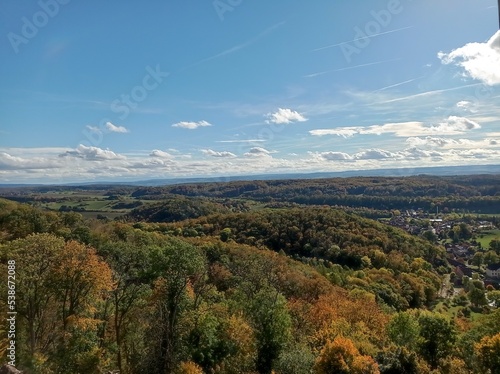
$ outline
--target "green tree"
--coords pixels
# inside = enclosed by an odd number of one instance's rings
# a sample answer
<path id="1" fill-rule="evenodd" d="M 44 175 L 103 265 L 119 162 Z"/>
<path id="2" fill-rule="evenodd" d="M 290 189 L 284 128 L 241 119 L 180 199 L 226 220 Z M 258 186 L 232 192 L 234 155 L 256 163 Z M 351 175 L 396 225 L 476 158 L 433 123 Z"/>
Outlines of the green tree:
<path id="1" fill-rule="evenodd" d="M 478 306 L 486 305 L 487 303 L 485 292 L 484 288 L 481 288 L 474 285 L 472 285 L 468 294 L 469 299 L 473 305 Z"/>
<path id="2" fill-rule="evenodd" d="M 499 256 L 500 254 L 500 239 L 494 239 L 490 241 L 489 245 L 489 249 L 496 252 Z"/>
<path id="3" fill-rule="evenodd" d="M 494 303 L 497 308 L 499 308 L 500 306 L 500 291 L 498 290 L 494 290 L 487 293 L 487 298 Z"/>
<path id="4" fill-rule="evenodd" d="M 399 347 L 396 349 L 387 349 L 381 352 L 377 356 L 377 361 L 379 365 L 381 373 L 386 374 L 418 374 L 423 373 L 421 372 L 417 354 L 403 347 Z"/>
<path id="5" fill-rule="evenodd" d="M 477 251 L 479 252 L 476 252 L 471 260 L 471 264 L 475 266 L 480 267 L 484 262 L 484 257 L 485 257 L 484 253 Z"/>
<path id="6" fill-rule="evenodd" d="M 472 231 L 471 226 L 463 222 L 459 224 L 459 235 L 460 239 L 467 240 L 471 239 L 472 237 Z"/>
<path id="7" fill-rule="evenodd" d="M 17 296 L 16 309 L 21 319 L 20 329 L 27 329 L 26 361 L 23 356 L 24 350 L 23 344 L 21 340 L 19 355 L 21 362 L 31 367 L 35 354 L 44 356 L 48 354 L 48 350 L 51 345 L 50 332 L 54 332 L 57 318 L 54 309 L 56 309 L 56 296 L 52 281 L 54 269 L 62 253 L 65 244 L 63 240 L 49 234 L 32 234 L 23 239 L 14 240 L 2 249 L 2 257 L 6 260 L 15 260 L 16 264 Z"/>
<path id="8" fill-rule="evenodd" d="M 422 233 L 422 237 L 428 241 L 432 243 L 434 243 L 436 242 L 438 238 L 436 234 L 431 230 L 427 230 Z"/>
<path id="9" fill-rule="evenodd" d="M 419 350 L 421 354 L 431 366 L 433 368 L 437 367 L 440 359 L 445 358 L 452 351 L 456 338 L 456 331 L 454 325 L 444 316 L 439 314 L 428 312 L 422 312 L 419 317 L 418 320 L 420 327 L 420 333 Z"/>
<path id="10" fill-rule="evenodd" d="M 231 235 L 232 233 L 230 228 L 224 228 L 220 233 L 220 237 L 221 241 L 226 242 L 231 238 Z"/>
<path id="11" fill-rule="evenodd" d="M 387 333 L 392 342 L 399 346 L 411 349 L 415 348 L 419 340 L 420 328 L 418 320 L 412 312 L 404 311 L 395 314 L 387 326 Z"/>
<path id="12" fill-rule="evenodd" d="M 266 287 L 258 291 L 250 302 L 248 310 L 256 334 L 257 344 L 257 368 L 259 372 L 264 374 L 271 373 L 274 364 L 284 349 L 290 337 L 291 329 L 291 319 L 286 306 L 286 300 L 284 296 L 271 287 Z"/>
<path id="13" fill-rule="evenodd" d="M 294 343 L 296 344 L 289 344 L 282 352 L 276 363 L 276 370 L 278 373 L 295 374 L 310 374 L 315 360 L 315 356 L 309 347 L 304 344 Z"/>
<path id="14" fill-rule="evenodd" d="M 484 258 L 484 263 L 487 265 L 495 264 L 499 262 L 500 262 L 500 257 L 495 251 L 491 250 L 487 252 L 486 251 Z"/>
<path id="15" fill-rule="evenodd" d="M 162 374 L 166 372 L 172 372 L 180 346 L 181 327 L 179 323 L 180 317 L 188 308 L 187 295 L 188 284 L 204 274 L 205 264 L 205 258 L 199 249 L 192 245 L 178 240 L 171 240 L 159 248 L 151 248 L 154 271 L 159 277 L 155 282 L 154 291 L 152 301 L 154 310 L 151 329 L 148 337 L 152 345 L 149 357 L 149 374 Z"/>
<path id="16" fill-rule="evenodd" d="M 123 360 L 123 354 L 124 346 L 131 331 L 132 326 L 138 322 L 133 319 L 135 316 L 130 317 L 134 310 L 144 307 L 145 298 L 149 293 L 150 288 L 149 284 L 151 267 L 151 260 L 148 254 L 146 246 L 123 242 L 111 242 L 102 247 L 100 252 L 106 259 L 110 265 L 113 271 L 113 278 L 116 285 L 115 289 L 111 293 L 110 301 L 112 313 L 112 322 L 116 347 L 116 359 L 118 368 L 120 372 L 125 371 Z M 132 352 L 126 352 L 125 357 L 132 357 Z M 101 331 L 104 339 L 106 324 Z M 137 346 L 137 343 L 130 345 Z"/>

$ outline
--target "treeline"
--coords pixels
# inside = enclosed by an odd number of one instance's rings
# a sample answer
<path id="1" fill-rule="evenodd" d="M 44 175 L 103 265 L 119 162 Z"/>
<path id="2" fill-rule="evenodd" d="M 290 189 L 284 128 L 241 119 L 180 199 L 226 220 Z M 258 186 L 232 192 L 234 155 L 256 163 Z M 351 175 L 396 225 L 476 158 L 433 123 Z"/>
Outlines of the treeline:
<path id="1" fill-rule="evenodd" d="M 478 176 L 442 177 L 416 176 L 401 178 L 384 177 L 376 178 L 371 177 L 293 180 L 257 181 L 244 181 L 221 183 L 188 184 L 160 187 L 142 187 L 133 192 L 131 196 L 144 199 L 151 198 L 156 199 L 174 194 L 185 196 L 201 196 L 213 198 L 238 198 L 268 202 L 292 202 L 301 204 L 316 205 L 345 206 L 359 208 L 382 210 L 396 209 L 400 210 L 421 208 L 425 210 L 435 210 L 438 206 L 440 210 L 457 211 L 467 211 L 479 213 L 497 213 L 500 209 L 500 176 Z"/>
<path id="2" fill-rule="evenodd" d="M 148 204 L 140 207 L 133 210 L 122 218 L 123 220 L 132 221 L 161 222 L 174 222 L 219 213 L 230 213 L 236 211 L 245 211 L 249 210 L 244 202 L 227 200 L 221 201 L 212 201 L 206 198 L 191 198 L 181 197 L 173 195 L 167 198 L 161 203 Z"/>

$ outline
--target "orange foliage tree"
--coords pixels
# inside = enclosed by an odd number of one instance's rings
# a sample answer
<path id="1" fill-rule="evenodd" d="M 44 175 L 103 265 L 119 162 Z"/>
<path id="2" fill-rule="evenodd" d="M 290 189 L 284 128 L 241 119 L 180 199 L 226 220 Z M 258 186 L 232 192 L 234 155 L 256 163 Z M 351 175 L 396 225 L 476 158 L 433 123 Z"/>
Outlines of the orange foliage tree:
<path id="1" fill-rule="evenodd" d="M 328 341 L 322 350 L 314 365 L 313 369 L 315 374 L 328 374 L 332 373 L 341 374 L 379 374 L 380 372 L 377 365 L 372 357 L 361 355 L 350 339 L 339 336 L 333 341 Z"/>

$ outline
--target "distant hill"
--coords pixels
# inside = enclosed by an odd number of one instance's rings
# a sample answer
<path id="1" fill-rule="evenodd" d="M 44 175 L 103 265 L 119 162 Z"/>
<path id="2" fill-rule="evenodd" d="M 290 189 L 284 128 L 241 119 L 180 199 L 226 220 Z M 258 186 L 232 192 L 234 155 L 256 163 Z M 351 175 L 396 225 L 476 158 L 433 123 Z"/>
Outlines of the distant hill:
<path id="1" fill-rule="evenodd" d="M 47 185 L 82 186 L 94 185 L 103 186 L 114 186 L 118 185 L 133 186 L 157 186 L 188 183 L 223 182 L 237 181 L 260 180 L 295 179 L 308 179 L 342 177 L 371 176 L 405 176 L 424 175 L 444 176 L 463 175 L 486 174 L 500 174 L 500 165 L 472 165 L 468 166 L 449 166 L 429 167 L 359 170 L 336 172 L 292 173 L 276 174 L 265 174 L 230 176 L 182 178 L 148 179 L 150 180 L 108 181 L 78 182 L 62 184 L 16 184 L 0 183 L 0 188 L 30 187 Z"/>

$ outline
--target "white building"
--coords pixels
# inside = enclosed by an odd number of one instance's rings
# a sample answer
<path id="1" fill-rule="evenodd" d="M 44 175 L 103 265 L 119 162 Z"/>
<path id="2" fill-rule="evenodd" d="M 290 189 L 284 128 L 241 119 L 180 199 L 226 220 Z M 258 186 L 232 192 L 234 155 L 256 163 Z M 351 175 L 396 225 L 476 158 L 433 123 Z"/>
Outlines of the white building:
<path id="1" fill-rule="evenodd" d="M 486 269 L 486 275 L 491 278 L 500 278 L 500 264 L 490 264 Z"/>

